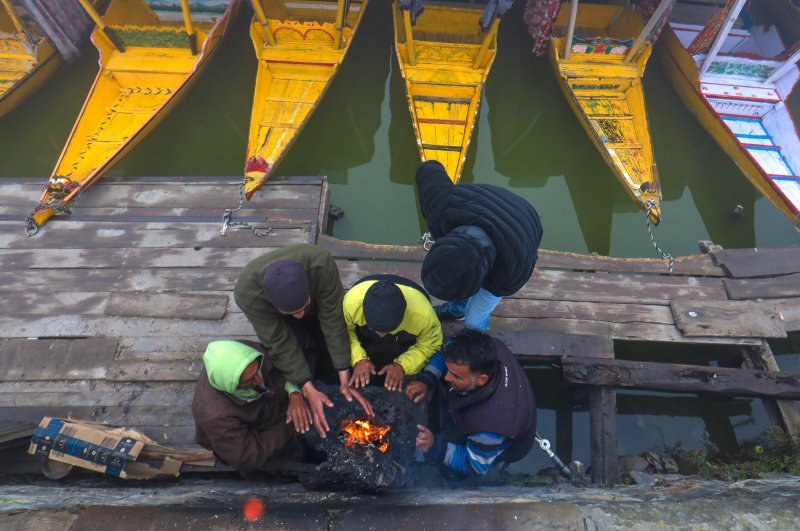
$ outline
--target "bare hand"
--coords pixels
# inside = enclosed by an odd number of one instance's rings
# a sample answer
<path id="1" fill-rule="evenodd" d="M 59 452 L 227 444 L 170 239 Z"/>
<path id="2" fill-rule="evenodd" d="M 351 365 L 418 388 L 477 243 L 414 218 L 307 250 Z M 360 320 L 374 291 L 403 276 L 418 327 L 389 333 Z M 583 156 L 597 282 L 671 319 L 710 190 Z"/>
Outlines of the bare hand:
<path id="1" fill-rule="evenodd" d="M 302 394 L 308 401 L 311 411 L 313 419 L 313 426 L 319 434 L 322 439 L 326 438 L 326 432 L 331 431 L 325 418 L 324 410 L 324 406 L 333 407 L 333 404 L 325 394 L 317 390 L 311 382 L 307 382 L 302 389 Z"/>
<path id="2" fill-rule="evenodd" d="M 340 391 L 347 401 L 351 403 L 354 398 L 362 407 L 370 418 L 375 416 L 373 409 L 370 404 L 362 394 L 351 387 L 344 385 L 340 386 Z"/>
<path id="3" fill-rule="evenodd" d="M 426 453 L 431 450 L 434 442 L 434 436 L 432 432 L 426 427 L 421 425 L 417 425 L 419 432 L 416 439 L 416 449 L 423 453 Z"/>
<path id="4" fill-rule="evenodd" d="M 349 381 L 349 385 L 356 388 L 365 387 L 369 384 L 371 376 L 376 374 L 375 366 L 370 360 L 364 359 L 356 363 L 353 370 L 353 374 Z"/>
<path id="5" fill-rule="evenodd" d="M 390 391 L 401 391 L 403 382 L 405 375 L 404 369 L 398 363 L 392 363 L 384 367 L 379 371 L 378 375 L 381 376 L 385 375 L 385 388 Z"/>
<path id="6" fill-rule="evenodd" d="M 296 432 L 304 434 L 309 430 L 313 422 L 311 410 L 301 394 L 297 392 L 290 394 L 286 417 L 286 424 L 292 423 Z"/>
<path id="7" fill-rule="evenodd" d="M 405 393 L 408 399 L 413 401 L 413 403 L 418 403 L 423 400 L 426 396 L 429 390 L 427 385 L 420 381 L 416 380 L 412 381 L 406 386 Z"/>

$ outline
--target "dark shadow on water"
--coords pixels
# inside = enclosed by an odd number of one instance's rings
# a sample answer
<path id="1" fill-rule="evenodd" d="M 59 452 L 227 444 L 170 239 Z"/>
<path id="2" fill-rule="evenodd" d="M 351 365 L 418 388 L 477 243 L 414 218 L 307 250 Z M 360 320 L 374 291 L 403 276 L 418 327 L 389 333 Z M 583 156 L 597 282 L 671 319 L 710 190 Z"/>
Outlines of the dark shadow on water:
<path id="1" fill-rule="evenodd" d="M 276 169 L 277 175 L 327 175 L 332 184 L 347 184 L 347 169 L 372 162 L 375 152 L 375 134 L 381 124 L 381 106 L 384 96 L 384 88 L 389 69 L 392 37 L 391 12 L 388 5 L 376 3 L 367 7 L 347 54 L 336 76 L 303 130 L 286 156 Z"/>
<path id="2" fill-rule="evenodd" d="M 256 61 L 249 33 L 252 11 L 245 6 L 231 23 L 218 48 L 195 83 L 168 115 L 135 149 L 110 171 L 108 175 L 145 176 L 204 176 L 241 175 L 244 164 L 249 122 L 255 79 Z"/>
<path id="3" fill-rule="evenodd" d="M 98 70 L 98 53 L 90 42 L 82 47 L 82 54 L 74 63 L 64 65 L 44 86 L 15 109 L 0 119 L 0 177 L 41 177 L 43 183 L 51 174 Z M 31 198 L 32 203 L 39 198 Z"/>

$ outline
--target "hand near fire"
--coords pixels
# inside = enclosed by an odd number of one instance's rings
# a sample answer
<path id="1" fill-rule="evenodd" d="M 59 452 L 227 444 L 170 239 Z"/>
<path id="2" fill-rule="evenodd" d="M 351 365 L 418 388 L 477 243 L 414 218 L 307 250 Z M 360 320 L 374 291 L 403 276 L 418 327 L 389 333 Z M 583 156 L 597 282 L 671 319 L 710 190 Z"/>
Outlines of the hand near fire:
<path id="1" fill-rule="evenodd" d="M 426 453 L 431 450 L 434 442 L 434 436 L 432 432 L 426 427 L 421 425 L 417 425 L 419 432 L 416 438 L 416 449 L 422 453 Z"/>
<path id="2" fill-rule="evenodd" d="M 413 401 L 414 403 L 418 403 L 423 400 L 426 396 L 429 390 L 426 384 L 420 381 L 416 380 L 412 381 L 406 386 L 405 393 L 408 399 Z"/>
<path id="3" fill-rule="evenodd" d="M 331 400 L 323 393 L 317 390 L 310 381 L 304 384 L 301 391 L 304 397 L 308 400 L 313 420 L 313 426 L 319 434 L 322 439 L 326 438 L 326 432 L 331 431 L 325 418 L 324 410 L 324 406 L 333 407 Z"/>
<path id="4" fill-rule="evenodd" d="M 289 403 L 287 409 L 286 420 L 286 424 L 292 423 L 296 432 L 304 434 L 309 430 L 313 422 L 311 410 L 303 397 L 300 393 L 295 392 L 289 395 Z"/>
<path id="5" fill-rule="evenodd" d="M 357 362 L 354 367 L 352 377 L 350 378 L 349 385 L 356 388 L 365 387 L 369 384 L 371 376 L 376 374 L 375 366 L 369 359 L 364 359 Z"/>
<path id="6" fill-rule="evenodd" d="M 340 391 L 347 401 L 352 402 L 354 398 L 362 407 L 369 417 L 375 417 L 374 412 L 370 404 L 363 395 L 351 386 L 350 382 L 354 381 L 350 377 L 348 369 L 343 371 L 339 371 L 340 385 Z"/>
<path id="7" fill-rule="evenodd" d="M 393 363 L 383 367 L 378 373 L 379 377 L 385 375 L 385 388 L 390 391 L 401 391 L 403 382 L 405 375 L 404 369 L 397 363 Z"/>

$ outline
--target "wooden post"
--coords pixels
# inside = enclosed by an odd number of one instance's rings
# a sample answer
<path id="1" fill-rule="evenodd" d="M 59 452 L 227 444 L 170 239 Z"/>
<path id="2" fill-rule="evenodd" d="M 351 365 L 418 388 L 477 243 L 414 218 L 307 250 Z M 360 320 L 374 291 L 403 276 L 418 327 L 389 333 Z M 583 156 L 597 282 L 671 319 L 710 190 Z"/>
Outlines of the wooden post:
<path id="1" fill-rule="evenodd" d="M 771 74 L 765 81 L 767 83 L 774 83 L 789 71 L 792 66 L 800 60 L 800 46 L 798 49 Z"/>
<path id="2" fill-rule="evenodd" d="M 625 59 L 625 63 L 628 63 L 634 60 L 639 54 L 643 46 L 649 39 L 659 22 L 666 12 L 675 2 L 675 0 L 662 0 L 659 6 L 653 14 L 640 34 L 635 39 Z"/>
<path id="3" fill-rule="evenodd" d="M 764 399 L 763 403 L 771 422 L 784 428 L 786 432 L 795 437 L 800 436 L 800 413 L 795 403 L 790 400 L 774 400 Z M 765 370 L 776 373 L 780 370 L 767 341 L 762 339 L 762 345 L 750 347 L 744 346 L 739 348 L 743 361 L 743 365 L 748 368 L 758 370 Z"/>
<path id="4" fill-rule="evenodd" d="M 333 45 L 334 49 L 340 49 L 342 45 L 342 38 L 345 19 L 345 7 L 347 0 L 338 0 L 337 5 L 336 21 L 335 26 L 336 33 Z"/>
<path id="5" fill-rule="evenodd" d="M 572 396 L 570 392 L 566 391 L 562 391 L 559 395 L 559 401 L 555 411 L 556 416 L 555 441 L 555 452 L 566 465 L 572 460 L 573 434 L 572 424 L 573 426 Z"/>
<path id="6" fill-rule="evenodd" d="M 21 21 L 18 17 L 13 7 L 10 3 L 10 0 L 0 0 L 8 13 L 14 26 L 17 30 L 31 45 L 35 44 L 30 38 L 27 32 L 25 27 Z"/>
<path id="7" fill-rule="evenodd" d="M 737 0 L 720 29 L 700 68 L 699 75 L 700 79 L 704 75 L 716 57 L 741 10 L 744 6 L 747 0 Z"/>
<path id="8" fill-rule="evenodd" d="M 619 483 L 620 476 L 616 438 L 615 411 L 616 396 L 614 389 L 606 387 L 591 387 L 589 391 L 591 458 L 591 472 L 592 482 L 604 484 Z"/>
<path id="9" fill-rule="evenodd" d="M 563 56 L 564 60 L 568 60 L 570 58 L 571 46 L 576 22 L 579 0 L 571 0 L 570 11 L 570 16 L 568 26 L 567 34 L 565 39 L 564 52 Z"/>
<path id="10" fill-rule="evenodd" d="M 113 31 L 105 25 L 101 17 L 88 0 L 79 0 L 79 2 L 86 12 L 95 23 L 99 31 L 103 33 L 117 50 L 121 52 L 125 51 L 122 43 Z"/>
<path id="11" fill-rule="evenodd" d="M 197 42 L 197 35 L 191 17 L 191 12 L 188 0 L 181 0 L 181 7 L 183 15 L 185 27 L 190 43 L 190 47 L 192 55 L 196 55 L 198 53 Z"/>
<path id="12" fill-rule="evenodd" d="M 406 44 L 407 50 L 409 56 L 408 60 L 410 65 L 412 66 L 416 65 L 416 60 L 413 42 L 413 38 L 411 22 L 410 17 L 410 12 L 406 10 L 401 10 L 403 17 L 403 21 L 406 40 Z"/>
<path id="13" fill-rule="evenodd" d="M 495 38 L 498 28 L 500 22 L 500 18 L 495 18 L 492 22 L 489 30 L 488 30 L 477 55 L 473 63 L 473 69 L 478 69 L 483 61 L 491 45 Z"/>
<path id="14" fill-rule="evenodd" d="M 252 5 L 257 19 L 264 33 L 264 38 L 271 46 L 275 46 L 276 44 L 275 38 L 269 26 L 269 23 L 260 0 L 253 0 Z"/>

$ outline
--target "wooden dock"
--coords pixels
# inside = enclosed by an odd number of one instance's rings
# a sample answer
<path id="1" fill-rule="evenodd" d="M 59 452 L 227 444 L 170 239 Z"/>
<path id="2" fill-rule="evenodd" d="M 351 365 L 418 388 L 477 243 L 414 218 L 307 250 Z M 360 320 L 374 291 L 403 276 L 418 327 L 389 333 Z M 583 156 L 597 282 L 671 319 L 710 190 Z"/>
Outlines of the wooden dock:
<path id="1" fill-rule="evenodd" d="M 208 341 L 227 338 L 256 338 L 247 320 L 232 300 L 232 288 L 242 267 L 253 258 L 282 246 L 304 242 L 325 246 L 336 257 L 345 288 L 367 273 L 387 272 L 419 280 L 422 247 L 379 246 L 338 240 L 326 235 L 329 197 L 325 178 L 275 178 L 232 218 L 271 232 L 263 237 L 234 224 L 221 236 L 222 211 L 239 203 L 239 179 L 140 178 L 103 181 L 81 197 L 70 216 L 53 218 L 35 237 L 25 238 L 23 221 L 42 189 L 40 180 L 3 180 L 0 184 L 0 265 L 3 269 L 0 316 L 0 422 L 36 424 L 44 416 L 70 417 L 132 427 L 167 445 L 193 444 L 194 430 L 190 407 L 203 352 Z M 561 362 L 567 382 L 589 386 L 594 480 L 604 482 L 617 480 L 614 411 L 628 407 L 617 403 L 614 388 L 664 389 L 653 369 L 672 377 L 670 390 L 763 397 L 775 422 L 800 434 L 800 420 L 793 401 L 800 397 L 800 377 L 779 371 L 766 340 L 800 330 L 800 246 L 780 249 L 712 250 L 707 253 L 677 258 L 672 277 L 662 260 L 623 259 L 542 251 L 535 275 L 519 293 L 501 302 L 492 320 L 492 332 L 504 339 L 523 362 Z M 689 375 L 681 365 L 632 362 L 614 359 L 614 342 L 626 341 L 725 346 L 736 359 L 734 375 L 696 365 Z M 571 452 L 571 409 L 560 408 L 557 448 Z M 28 471 L 36 464 L 18 453 L 0 452 L 0 469 Z M 714 413 L 693 406 L 689 397 L 676 400 L 676 414 L 699 415 L 714 423 Z M 721 413 L 735 415 L 743 406 L 732 405 Z M 540 406 L 559 400 L 540 396 Z"/>

